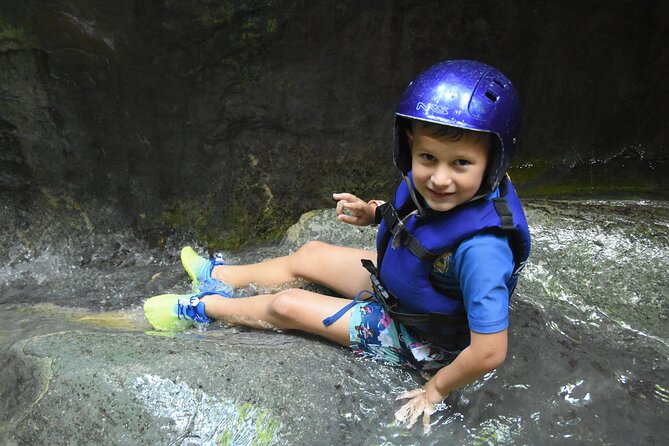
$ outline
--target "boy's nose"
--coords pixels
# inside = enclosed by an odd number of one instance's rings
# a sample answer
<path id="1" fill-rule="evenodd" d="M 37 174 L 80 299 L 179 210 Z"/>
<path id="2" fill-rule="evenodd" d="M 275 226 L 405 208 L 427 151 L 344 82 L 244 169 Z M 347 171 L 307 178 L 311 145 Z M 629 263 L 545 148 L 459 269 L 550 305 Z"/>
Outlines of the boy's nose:
<path id="1" fill-rule="evenodd" d="M 438 167 L 434 172 L 432 176 L 432 182 L 434 186 L 442 188 L 446 188 L 450 186 L 453 182 L 452 176 L 450 170 L 444 167 Z"/>

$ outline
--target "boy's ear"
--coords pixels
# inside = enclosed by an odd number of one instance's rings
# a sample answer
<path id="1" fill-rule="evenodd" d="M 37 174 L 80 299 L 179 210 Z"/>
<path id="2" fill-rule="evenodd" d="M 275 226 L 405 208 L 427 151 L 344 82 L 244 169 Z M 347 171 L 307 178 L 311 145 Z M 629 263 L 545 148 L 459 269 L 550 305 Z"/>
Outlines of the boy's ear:
<path id="1" fill-rule="evenodd" d="M 412 148 L 413 142 L 413 134 L 411 130 L 411 127 L 408 127 L 404 130 L 407 137 L 407 141 L 410 149 Z"/>

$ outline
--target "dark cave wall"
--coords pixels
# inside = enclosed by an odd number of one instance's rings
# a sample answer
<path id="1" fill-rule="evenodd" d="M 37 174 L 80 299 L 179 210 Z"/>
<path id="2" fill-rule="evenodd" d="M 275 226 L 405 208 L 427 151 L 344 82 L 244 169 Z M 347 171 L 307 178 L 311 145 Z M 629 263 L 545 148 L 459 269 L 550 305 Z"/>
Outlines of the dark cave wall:
<path id="1" fill-rule="evenodd" d="M 211 245 L 234 246 L 251 240 L 275 238 L 305 210 L 329 205 L 331 192 L 344 189 L 366 197 L 387 195 L 398 179 L 390 160 L 392 113 L 396 100 L 412 77 L 435 62 L 451 58 L 476 58 L 498 67 L 514 80 L 524 104 L 522 135 L 512 176 L 523 194 L 618 191 L 663 191 L 666 187 L 666 152 L 669 88 L 663 78 L 669 67 L 666 2 L 574 1 L 551 3 L 474 1 L 163 1 L 129 0 L 111 1 L 0 1 L 0 189 L 11 204 L 17 195 L 57 197 L 70 207 L 90 209 L 94 219 L 130 224 L 153 233 L 189 228 Z"/>

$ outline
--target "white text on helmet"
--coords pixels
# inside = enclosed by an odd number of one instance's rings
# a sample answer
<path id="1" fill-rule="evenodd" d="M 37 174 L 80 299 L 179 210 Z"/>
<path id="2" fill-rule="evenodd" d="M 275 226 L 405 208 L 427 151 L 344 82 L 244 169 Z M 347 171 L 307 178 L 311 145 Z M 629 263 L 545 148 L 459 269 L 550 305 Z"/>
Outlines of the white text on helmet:
<path id="1" fill-rule="evenodd" d="M 416 107 L 416 110 L 430 112 L 438 114 L 448 114 L 449 111 L 447 107 L 440 106 L 436 104 L 419 102 Z"/>

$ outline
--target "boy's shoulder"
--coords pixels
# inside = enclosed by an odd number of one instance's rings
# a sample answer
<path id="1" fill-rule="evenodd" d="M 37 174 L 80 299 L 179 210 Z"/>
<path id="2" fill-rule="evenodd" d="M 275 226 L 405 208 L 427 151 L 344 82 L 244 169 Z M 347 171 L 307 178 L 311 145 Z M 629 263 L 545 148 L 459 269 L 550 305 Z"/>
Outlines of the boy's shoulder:
<path id="1" fill-rule="evenodd" d="M 451 263 L 459 269 L 463 268 L 467 269 L 476 268 L 496 268 L 507 269 L 506 266 L 513 267 L 514 258 L 510 243 L 509 234 L 498 228 L 489 228 L 463 240 L 454 250 L 451 255 Z"/>
<path id="2" fill-rule="evenodd" d="M 461 241 L 454 251 L 454 254 L 459 253 L 463 255 L 474 253 L 483 253 L 493 251 L 507 251 L 511 254 L 510 238 L 510 234 L 501 228 L 491 227 L 476 233 L 471 236 L 466 238 Z"/>

